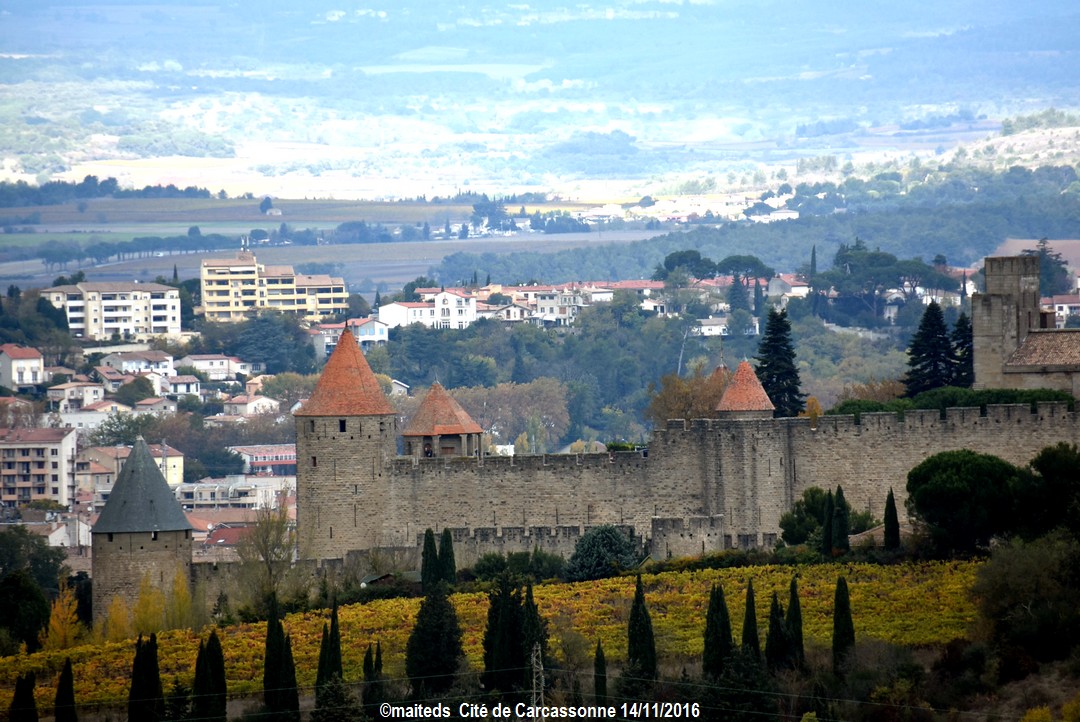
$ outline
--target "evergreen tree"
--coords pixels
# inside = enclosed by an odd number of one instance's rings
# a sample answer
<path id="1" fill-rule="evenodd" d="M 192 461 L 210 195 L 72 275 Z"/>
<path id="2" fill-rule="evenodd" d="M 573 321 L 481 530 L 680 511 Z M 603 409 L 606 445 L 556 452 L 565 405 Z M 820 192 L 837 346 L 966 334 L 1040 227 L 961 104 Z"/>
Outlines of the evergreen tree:
<path id="1" fill-rule="evenodd" d="M 793 668 L 794 664 L 791 641 L 784 617 L 784 610 L 775 591 L 772 596 L 769 619 L 769 625 L 766 638 L 765 653 L 766 664 L 771 671 L 788 668 Z"/>
<path id="2" fill-rule="evenodd" d="M 654 636 L 650 617 L 646 604 L 640 573 L 636 581 L 635 594 L 628 621 L 627 676 L 632 679 L 636 678 L 649 681 L 655 680 L 657 673 L 657 661 Z"/>
<path id="3" fill-rule="evenodd" d="M 822 555 L 827 558 L 831 558 L 832 554 L 834 507 L 834 502 L 832 493 L 830 490 L 827 494 L 822 519 L 822 533 L 821 546 L 820 550 Z"/>
<path id="4" fill-rule="evenodd" d="M 548 637 L 547 624 L 539 612 L 533 596 L 532 582 L 526 584 L 526 590 L 522 605 L 522 626 L 521 635 L 524 658 L 527 664 L 531 658 L 534 647 L 538 644 L 540 648 L 542 660 L 546 660 L 548 653 Z M 526 669 L 524 683 L 528 684 L 531 680 L 531 669 Z"/>
<path id="5" fill-rule="evenodd" d="M 801 381 L 795 360 L 796 356 L 791 338 L 791 326 L 786 312 L 772 308 L 769 312 L 764 332 L 755 358 L 758 362 L 756 372 L 759 380 L 775 407 L 775 417 L 796 417 L 804 408 L 805 395 L 800 392 Z"/>
<path id="6" fill-rule="evenodd" d="M 606 660 L 600 640 L 598 639 L 594 657 L 594 705 L 599 706 L 603 706 L 607 704 L 607 669 Z"/>
<path id="7" fill-rule="evenodd" d="M 847 584 L 845 577 L 839 577 L 837 582 L 834 599 L 833 635 L 832 639 L 833 669 L 834 673 L 841 677 L 845 674 L 854 650 L 855 636 Z"/>
<path id="8" fill-rule="evenodd" d="M 745 606 L 741 648 L 744 654 L 759 660 L 761 653 L 756 614 L 756 603 L 752 580 L 748 580 L 748 585 Z"/>
<path id="9" fill-rule="evenodd" d="M 340 675 L 333 674 L 320 693 L 317 693 L 316 705 L 311 715 L 311 722 L 351 722 L 361 718 L 361 707 L 351 692 L 347 688 Z"/>
<path id="10" fill-rule="evenodd" d="M 264 706 L 270 712 L 281 709 L 281 691 L 283 684 L 281 677 L 284 649 L 284 631 L 278 616 L 278 608 L 275 594 L 271 594 L 270 599 L 265 643 L 263 684 Z"/>
<path id="11" fill-rule="evenodd" d="M 317 670 L 315 690 L 317 703 L 323 688 L 336 676 L 343 679 L 343 668 L 341 652 L 340 632 L 338 624 L 338 609 L 336 603 L 332 607 L 330 625 L 324 624 L 320 647 L 320 654 Z"/>
<path id="12" fill-rule="evenodd" d="M 370 642 L 365 654 L 363 670 L 364 674 L 363 701 L 363 707 L 368 717 L 376 720 L 379 706 L 385 699 L 385 694 L 383 688 L 382 674 L 381 643 L 376 643 L 374 658 Z"/>
<path id="13" fill-rule="evenodd" d="M 134 660 L 133 662 L 128 704 L 128 719 L 133 720 L 145 720 L 149 722 L 155 722 L 164 718 L 164 697 L 158 668 L 156 634 L 151 633 L 149 640 L 144 642 L 141 636 L 137 640 Z"/>
<path id="14" fill-rule="evenodd" d="M 297 685 L 295 664 L 292 652 L 291 638 L 289 634 L 285 634 L 282 649 L 282 665 L 280 673 L 280 679 L 282 683 L 281 692 L 281 706 L 276 716 L 282 722 L 299 722 L 300 718 L 299 703 L 299 690 Z"/>
<path id="15" fill-rule="evenodd" d="M 722 586 L 717 584 L 712 587 L 706 616 L 704 638 L 702 666 L 705 677 L 714 681 L 722 675 L 726 660 L 733 654 L 734 646 L 729 612 Z"/>
<path id="16" fill-rule="evenodd" d="M 832 530 L 832 555 L 837 556 L 850 551 L 849 535 L 850 529 L 850 510 L 843 493 L 842 487 L 838 484 L 834 500 Z"/>
<path id="17" fill-rule="evenodd" d="M 789 605 L 785 622 L 791 646 L 791 652 L 792 660 L 796 669 L 802 669 L 805 665 L 805 654 L 801 605 L 797 585 L 797 576 L 793 576 L 790 586 Z"/>
<path id="18" fill-rule="evenodd" d="M 956 320 L 950 339 L 954 363 L 953 374 L 950 385 L 963 388 L 971 388 L 974 382 L 973 351 L 973 330 L 971 321 L 967 314 L 962 312 Z"/>
<path id="19" fill-rule="evenodd" d="M 429 528 L 425 531 L 421 562 L 421 580 L 422 592 L 426 595 L 435 587 L 442 576 L 434 532 Z"/>
<path id="20" fill-rule="evenodd" d="M 818 315 L 819 305 L 819 295 L 817 285 L 817 268 L 816 245 L 815 243 L 812 248 L 809 270 L 809 276 L 807 280 L 810 286 L 811 302 L 811 313 L 816 316 Z"/>
<path id="21" fill-rule="evenodd" d="M 953 379 L 955 362 L 953 355 L 952 344 L 940 305 L 932 301 L 927 307 L 923 315 L 918 328 L 908 347 L 908 372 L 904 380 L 907 396 L 913 397 L 922 392 L 949 385 Z"/>
<path id="22" fill-rule="evenodd" d="M 192 691 L 178 677 L 174 677 L 169 693 L 165 696 L 164 719 L 173 721 L 189 719 Z"/>
<path id="23" fill-rule="evenodd" d="M 320 640 L 320 647 L 315 686 L 316 701 L 317 701 L 321 690 L 327 681 L 328 677 L 328 664 L 327 659 L 330 640 L 329 627 L 325 621 L 324 623 Z"/>
<path id="24" fill-rule="evenodd" d="M 12 722 L 37 722 L 39 718 L 34 695 L 34 690 L 36 683 L 36 677 L 33 671 L 17 676 L 12 701 L 9 707 L 9 715 L 8 719 Z"/>
<path id="25" fill-rule="evenodd" d="M 764 310 L 765 303 L 764 294 L 760 284 L 759 279 L 755 278 L 754 283 L 754 309 L 753 309 L 755 317 L 760 317 Z"/>
<path id="26" fill-rule="evenodd" d="M 510 572 L 503 572 L 497 577 L 495 586 L 489 594 L 489 608 L 483 644 L 485 668 L 483 678 L 485 688 L 508 693 L 521 686 L 527 658 L 522 640 L 523 614 L 520 591 L 515 587 Z"/>
<path id="27" fill-rule="evenodd" d="M 897 550 L 900 546 L 900 532 L 897 508 L 892 488 L 890 488 L 887 496 L 884 513 L 884 547 L 888 550 Z"/>
<path id="28" fill-rule="evenodd" d="M 73 683 L 73 671 L 71 659 L 67 658 L 58 680 L 54 704 L 54 722 L 77 722 L 77 713 Z"/>
<path id="29" fill-rule="evenodd" d="M 457 580 L 457 570 L 454 552 L 452 534 L 449 528 L 444 528 L 440 538 L 438 554 L 438 562 L 441 572 L 441 578 L 451 585 L 455 584 Z"/>
<path id="30" fill-rule="evenodd" d="M 223 651 L 216 630 L 212 630 L 205 644 L 200 642 L 196 663 L 192 694 L 192 715 L 195 719 L 213 722 L 225 722 L 227 714 L 227 692 Z"/>
<path id="31" fill-rule="evenodd" d="M 727 299 L 730 311 L 731 312 L 739 310 L 750 311 L 750 301 L 747 289 L 739 275 L 736 273 L 732 275 L 732 283 L 728 290 Z"/>
<path id="32" fill-rule="evenodd" d="M 448 598 L 448 588 L 445 582 L 438 582 L 421 603 L 414 627 L 407 642 L 405 668 L 412 685 L 414 698 L 421 699 L 444 693 L 453 685 L 462 653 L 461 631 L 456 613 Z"/>
<path id="33" fill-rule="evenodd" d="M 377 289 L 375 296 L 372 308 L 376 313 L 382 304 L 381 295 Z"/>

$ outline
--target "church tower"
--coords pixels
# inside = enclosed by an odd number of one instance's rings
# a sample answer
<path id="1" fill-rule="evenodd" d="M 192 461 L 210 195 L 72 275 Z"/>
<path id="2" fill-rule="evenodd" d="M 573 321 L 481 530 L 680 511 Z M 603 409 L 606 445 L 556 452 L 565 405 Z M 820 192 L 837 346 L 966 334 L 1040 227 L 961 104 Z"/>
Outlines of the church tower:
<path id="1" fill-rule="evenodd" d="M 95 620 L 103 619 L 112 599 L 119 595 L 130 609 L 135 605 L 143 579 L 148 577 L 151 584 L 169 597 L 179 570 L 185 583 L 189 583 L 192 559 L 192 528 L 143 439 L 139 437 L 118 476 L 105 506 L 91 531 L 93 588 L 92 603 Z"/>
<path id="2" fill-rule="evenodd" d="M 297 442 L 297 532 L 300 557 L 318 559 L 341 558 L 350 550 L 380 546 L 378 530 L 388 511 L 391 472 L 386 463 L 396 456 L 397 414 L 386 397 L 351 332 L 346 329 L 328 360 L 312 395 L 295 414 Z"/>

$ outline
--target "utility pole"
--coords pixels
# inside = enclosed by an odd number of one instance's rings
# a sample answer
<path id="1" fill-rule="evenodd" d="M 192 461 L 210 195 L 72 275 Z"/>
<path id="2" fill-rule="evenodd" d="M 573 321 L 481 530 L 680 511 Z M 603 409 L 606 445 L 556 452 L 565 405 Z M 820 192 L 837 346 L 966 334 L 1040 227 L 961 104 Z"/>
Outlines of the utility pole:
<path id="1" fill-rule="evenodd" d="M 539 642 L 535 642 L 531 652 L 532 683 L 531 698 L 531 706 L 534 708 L 544 708 L 544 674 L 541 647 Z M 542 714 L 541 719 L 546 721 L 546 714 Z"/>

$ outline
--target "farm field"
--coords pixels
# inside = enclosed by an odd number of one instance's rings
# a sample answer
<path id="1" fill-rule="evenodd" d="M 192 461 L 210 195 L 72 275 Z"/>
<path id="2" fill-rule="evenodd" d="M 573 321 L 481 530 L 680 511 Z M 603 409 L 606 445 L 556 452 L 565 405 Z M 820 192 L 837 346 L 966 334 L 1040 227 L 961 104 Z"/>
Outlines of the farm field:
<path id="1" fill-rule="evenodd" d="M 792 575 L 798 572 L 805 638 L 808 645 L 830 645 L 834 586 L 839 575 L 848 578 L 856 637 L 918 647 L 940 645 L 966 634 L 975 619 L 975 608 L 969 594 L 979 562 L 946 562 L 880 566 L 864 564 L 831 564 L 797 568 L 771 566 L 685 572 L 667 572 L 643 577 L 661 664 L 678 663 L 694 671 L 702 650 L 702 637 L 709 590 L 714 583 L 723 584 L 737 640 L 741 633 L 747 579 L 754 581 L 759 630 L 766 630 L 770 596 L 776 590 L 785 604 Z M 621 663 L 626 657 L 626 625 L 633 594 L 634 578 L 622 577 L 592 582 L 536 586 L 534 595 L 541 614 L 548 620 L 550 647 L 559 665 L 582 664 L 582 650 L 592 650 L 601 639 L 609 662 Z M 39 706 L 50 706 L 56 679 L 66 656 L 73 658 L 77 703 L 108 705 L 126 701 L 134 644 L 129 641 L 0 659 L 0 708 L 7 708 L 16 675 L 32 670 L 37 673 Z M 363 655 L 369 643 L 381 641 L 387 678 L 401 678 L 404 673 L 404 650 L 421 600 L 395 599 L 341 607 L 340 621 L 346 682 L 361 680 Z M 231 695 L 248 695 L 260 691 L 265 623 L 235 625 L 220 630 Z M 287 615 L 283 625 L 292 638 L 299 685 L 306 688 L 314 684 L 322 626 L 329 614 L 321 611 Z M 159 662 L 162 681 L 170 683 L 175 676 L 190 686 L 199 635 L 186 629 L 159 635 Z M 486 594 L 472 593 L 452 596 L 461 623 L 465 651 L 472 670 L 482 669 L 482 643 L 487 610 Z"/>

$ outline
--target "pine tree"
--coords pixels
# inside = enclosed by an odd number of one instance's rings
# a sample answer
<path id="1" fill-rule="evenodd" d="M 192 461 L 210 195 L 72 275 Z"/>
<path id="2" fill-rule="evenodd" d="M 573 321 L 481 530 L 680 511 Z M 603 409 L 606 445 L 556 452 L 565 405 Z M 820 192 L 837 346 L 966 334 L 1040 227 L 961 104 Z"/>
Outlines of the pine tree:
<path id="1" fill-rule="evenodd" d="M 949 385 L 953 379 L 955 361 L 953 357 L 952 344 L 940 305 L 932 301 L 927 307 L 923 315 L 918 328 L 908 347 L 908 362 L 909 370 L 904 380 L 907 396 L 913 397 L 922 392 Z"/>
<path id="2" fill-rule="evenodd" d="M 457 580 L 457 570 L 454 552 L 452 533 L 449 528 L 444 528 L 440 538 L 438 554 L 438 562 L 441 572 L 441 578 L 451 585 L 455 584 Z"/>
<path id="3" fill-rule="evenodd" d="M 834 599 L 833 634 L 832 640 L 833 672 L 839 676 L 843 676 L 849 666 L 850 660 L 854 650 L 855 636 L 847 584 L 845 577 L 839 577 L 837 582 Z"/>
<path id="4" fill-rule="evenodd" d="M 73 682 L 73 671 L 71 659 L 67 658 L 58 680 L 54 703 L 54 722 L 78 722 Z"/>
<path id="5" fill-rule="evenodd" d="M 732 655 L 734 648 L 730 617 L 722 585 L 713 585 L 711 592 L 706 616 L 704 638 L 702 666 L 704 676 L 715 681 L 721 676 L 727 659 Z"/>
<path id="6" fill-rule="evenodd" d="M 17 676 L 12 701 L 9 707 L 9 715 L 8 719 L 12 722 L 37 722 L 39 718 L 34 695 L 34 689 L 36 685 L 36 677 L 33 671 Z"/>
<path id="7" fill-rule="evenodd" d="M 372 308 L 376 313 L 382 304 L 381 295 L 377 289 Z"/>
<path id="8" fill-rule="evenodd" d="M 971 388 L 974 382 L 973 349 L 973 330 L 971 321 L 967 314 L 962 312 L 956 320 L 950 339 L 954 363 L 953 374 L 950 385 L 963 388 Z"/>
<path id="9" fill-rule="evenodd" d="M 899 548 L 901 543 L 898 513 L 892 488 L 890 488 L 886 501 L 884 515 L 884 547 L 888 550 L 895 550 Z"/>
<path id="10" fill-rule="evenodd" d="M 445 692 L 453 685 L 462 652 L 461 631 L 456 613 L 448 598 L 448 588 L 445 582 L 438 582 L 421 603 L 415 624 L 407 642 L 405 667 L 412 686 L 415 699 L 422 699 Z"/>
<path id="11" fill-rule="evenodd" d="M 786 312 L 772 308 L 769 312 L 764 333 L 758 348 L 756 372 L 759 380 L 775 407 L 775 417 L 795 417 L 804 409 L 805 395 L 800 392 L 801 383 L 798 368 L 795 362 L 796 356 L 791 338 L 791 327 Z"/>
<path id="12" fill-rule="evenodd" d="M 769 625 L 766 638 L 765 653 L 766 664 L 771 671 L 794 667 L 791 641 L 784 617 L 784 610 L 775 591 L 772 596 L 769 619 Z"/>
<path id="13" fill-rule="evenodd" d="M 761 656 L 760 643 L 757 622 L 755 597 L 752 580 L 748 580 L 748 586 L 745 605 L 741 649 L 744 655 L 748 655 L 758 660 Z"/>
<path id="14" fill-rule="evenodd" d="M 838 556 L 848 552 L 850 548 L 849 538 L 850 524 L 850 510 L 843 493 L 842 487 L 838 484 L 834 500 L 832 530 L 832 555 Z"/>
<path id="15" fill-rule="evenodd" d="M 607 669 L 606 660 L 600 640 L 598 640 L 594 656 L 594 705 L 599 706 L 605 706 L 607 703 Z"/>
<path id="16" fill-rule="evenodd" d="M 802 669 L 805 665 L 805 654 L 801 605 L 797 585 L 797 576 L 793 576 L 790 586 L 789 603 L 785 623 L 790 641 L 792 659 L 796 669 Z"/>
<path id="17" fill-rule="evenodd" d="M 832 493 L 830 490 L 827 494 L 825 504 L 823 511 L 822 526 L 821 553 L 823 557 L 831 558 L 832 554 L 834 507 L 834 502 Z"/>
<path id="18" fill-rule="evenodd" d="M 433 530 L 429 528 L 425 531 L 421 562 L 421 584 L 423 594 L 428 594 L 442 577 L 435 537 Z"/>
<path id="19" fill-rule="evenodd" d="M 651 620 L 646 604 L 640 573 L 636 581 L 635 594 L 628 620 L 627 677 L 651 681 L 657 678 L 657 663 L 655 643 Z"/>

